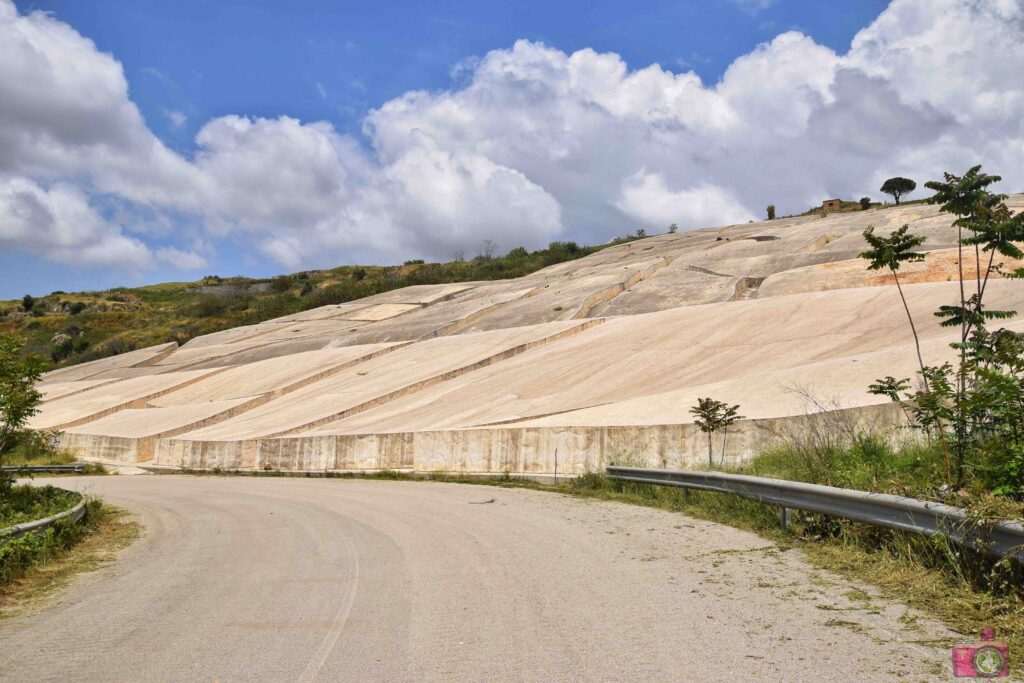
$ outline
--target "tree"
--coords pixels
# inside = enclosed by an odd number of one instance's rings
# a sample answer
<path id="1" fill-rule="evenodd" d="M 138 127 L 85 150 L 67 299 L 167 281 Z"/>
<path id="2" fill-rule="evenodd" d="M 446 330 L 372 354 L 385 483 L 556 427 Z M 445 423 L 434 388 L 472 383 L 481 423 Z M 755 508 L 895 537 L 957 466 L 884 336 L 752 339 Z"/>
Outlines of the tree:
<path id="1" fill-rule="evenodd" d="M 865 197 L 860 198 L 859 202 L 862 210 L 867 210 L 871 207 L 871 202 L 870 198 L 865 196 Z"/>
<path id="2" fill-rule="evenodd" d="M 958 216 L 952 223 L 958 230 L 959 306 L 943 306 L 935 313 L 945 327 L 961 327 L 960 342 L 953 346 L 961 353 L 954 391 L 949 398 L 953 404 L 953 431 L 957 469 L 956 486 L 962 486 L 967 453 L 980 417 L 972 413 L 975 393 L 972 386 L 978 383 L 982 366 L 977 355 L 989 336 L 984 324 L 989 320 L 1011 318 L 1016 312 L 985 310 L 983 303 L 985 287 L 994 268 L 995 252 L 1011 255 L 1022 253 L 1012 242 L 1023 237 L 1018 231 L 1024 227 L 1024 223 L 1018 223 L 1003 202 L 1007 195 L 989 192 L 988 186 L 999 181 L 1002 177 L 983 173 L 979 164 L 960 176 L 944 172 L 944 181 L 929 181 L 924 186 L 936 192 L 927 202 L 941 205 L 941 211 Z M 968 297 L 963 265 L 963 246 L 974 246 L 976 262 L 976 292 Z M 983 251 L 991 252 L 984 275 L 981 255 Z M 965 237 L 965 230 L 972 234 Z"/>
<path id="3" fill-rule="evenodd" d="M 22 309 L 26 312 L 30 312 L 33 308 L 35 304 L 35 299 L 30 295 L 26 294 L 22 300 Z"/>
<path id="4" fill-rule="evenodd" d="M 893 196 L 896 204 L 899 205 L 901 197 L 912 192 L 916 189 L 916 182 L 910 179 L 902 177 L 894 177 L 885 181 L 879 191 Z"/>
<path id="5" fill-rule="evenodd" d="M 497 249 L 497 243 L 490 239 L 486 239 L 481 242 L 480 252 L 476 259 L 488 261 L 492 260 Z"/>
<path id="6" fill-rule="evenodd" d="M 676 223 L 672 223 L 668 228 L 668 233 L 670 234 L 674 234 L 678 231 L 678 227 Z"/>
<path id="7" fill-rule="evenodd" d="M 27 356 L 23 354 L 23 346 L 17 338 L 8 334 L 0 334 L 0 465 L 3 464 L 4 455 L 12 448 L 19 434 L 23 431 L 28 420 L 35 414 L 42 399 L 42 395 L 34 386 L 39 379 L 42 371 L 42 360 L 35 356 Z M 4 492 L 10 481 L 0 473 L 0 493 Z"/>
<path id="8" fill-rule="evenodd" d="M 723 442 L 721 463 L 724 462 L 728 430 L 731 425 L 744 418 L 738 414 L 739 405 L 731 405 L 709 398 L 699 398 L 696 406 L 690 408 L 690 413 L 696 417 L 695 422 L 702 432 L 707 433 L 709 466 L 713 467 L 713 433 L 723 429 Z"/>
<path id="9" fill-rule="evenodd" d="M 907 233 L 910 226 L 906 224 L 886 237 L 882 237 L 874 235 L 874 226 L 869 226 L 862 234 L 872 249 L 863 252 L 858 256 L 869 261 L 868 270 L 876 270 L 888 268 L 894 277 L 914 338 L 920 369 L 924 371 L 925 366 L 921 352 L 918 333 L 898 277 L 898 271 L 903 263 L 923 261 L 925 256 L 912 250 L 924 243 L 925 238 Z"/>
<path id="10" fill-rule="evenodd" d="M 1000 178 L 983 173 L 977 165 L 961 176 L 945 173 L 944 180 L 925 183 L 936 194 L 927 201 L 941 205 L 942 212 L 953 214 L 959 247 L 959 300 L 957 304 L 940 306 L 935 315 L 944 327 L 959 327 L 959 338 L 950 346 L 958 352 L 959 362 L 925 367 L 917 350 L 923 388 L 906 395 L 907 403 L 900 402 L 915 426 L 938 434 L 946 462 L 946 483 L 955 490 L 964 486 L 968 477 L 982 477 L 994 493 L 1024 498 L 1024 334 L 1008 329 L 988 330 L 989 321 L 1013 318 L 1015 311 L 987 309 L 984 304 L 987 285 L 993 273 L 1003 272 L 995 260 L 996 253 L 1008 258 L 1024 258 L 1024 251 L 1017 245 L 1024 240 L 1024 218 L 1014 215 L 1004 204 L 1005 195 L 990 192 L 987 187 Z M 899 287 L 896 271 L 901 263 L 923 258 L 912 251 L 923 240 L 907 233 L 905 226 L 887 238 L 876 237 L 870 229 L 864 234 L 872 249 L 861 255 L 871 261 L 869 269 L 890 268 Z M 873 384 L 869 391 L 898 400 L 900 392 L 907 390 L 907 382 L 888 377 Z M 974 246 L 976 276 L 964 276 L 964 246 Z M 1024 272 L 1003 273 L 1010 278 L 1024 276 Z M 909 313 L 904 297 L 904 309 Z"/>
<path id="11" fill-rule="evenodd" d="M 646 230 L 643 228 L 637 228 L 635 233 L 637 239 L 641 239 L 646 238 Z"/>
<path id="12" fill-rule="evenodd" d="M 942 212 L 954 214 L 958 217 L 952 224 L 958 228 L 959 253 L 958 257 L 961 286 L 961 308 L 965 305 L 967 299 L 963 285 L 963 246 L 975 245 L 977 281 L 977 294 L 982 297 L 980 248 L 1003 230 L 1013 231 L 1013 218 L 1003 203 L 1007 195 L 990 193 L 986 188 L 993 183 L 1000 181 L 1001 177 L 982 173 L 979 165 L 971 168 L 962 176 L 944 173 L 945 182 L 929 181 L 924 186 L 935 191 L 934 195 L 926 201 L 931 204 L 942 204 Z M 1002 251 L 1003 247 L 997 249 L 994 245 L 984 250 L 991 250 L 993 258 L 996 250 Z M 964 229 L 974 233 L 973 237 L 964 238 Z M 992 267 L 991 257 L 985 279 Z M 969 332 L 965 329 L 963 335 L 964 342 Z M 1011 251 L 1005 255 L 1014 255 Z"/>
<path id="13" fill-rule="evenodd" d="M 767 220 L 774 220 L 776 216 L 776 208 L 774 204 L 769 204 L 767 207 Z"/>
<path id="14" fill-rule="evenodd" d="M 909 423 L 914 423 L 909 413 L 900 396 L 901 392 L 905 392 L 910 389 L 910 384 L 909 380 L 904 378 L 898 379 L 891 376 L 887 376 L 878 380 L 873 384 L 869 385 L 869 393 L 876 395 L 885 396 L 895 403 L 899 404 L 904 413 Z"/>

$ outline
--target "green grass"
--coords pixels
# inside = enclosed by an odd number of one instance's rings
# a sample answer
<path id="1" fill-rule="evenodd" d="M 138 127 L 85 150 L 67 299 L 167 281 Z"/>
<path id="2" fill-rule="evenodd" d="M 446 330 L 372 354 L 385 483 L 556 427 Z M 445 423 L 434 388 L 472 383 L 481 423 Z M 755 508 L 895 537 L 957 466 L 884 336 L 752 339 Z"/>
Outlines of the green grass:
<path id="1" fill-rule="evenodd" d="M 24 430 L 16 434 L 12 448 L 3 454 L 0 464 L 4 466 L 65 465 L 76 463 L 76 458 L 74 454 L 56 447 L 57 438 L 53 432 L 42 432 L 31 430 Z M 82 473 L 97 475 L 108 473 L 102 465 L 87 462 Z M 38 473 L 33 476 L 43 476 Z"/>
<path id="2" fill-rule="evenodd" d="M 116 551 L 128 545 L 140 535 L 140 525 L 127 519 L 125 512 L 96 500 L 91 500 L 87 503 L 85 516 L 79 523 L 61 522 L 44 532 L 24 537 L 0 546 L 0 619 L 16 615 L 35 605 L 64 585 L 76 574 L 94 569 L 112 560 Z"/>
<path id="3" fill-rule="evenodd" d="M 41 449 L 19 446 L 4 454 L 3 461 L 3 466 L 40 465 L 63 465 L 75 463 L 76 459 L 72 453 L 57 449 Z"/>
<path id="4" fill-rule="evenodd" d="M 50 359 L 51 369 L 80 363 L 172 341 L 183 343 L 197 336 L 324 306 L 347 302 L 408 286 L 517 278 L 545 267 L 581 258 L 608 247 L 637 239 L 629 236 L 598 246 L 579 246 L 573 242 L 553 242 L 545 249 L 530 252 L 520 247 L 503 256 L 437 263 L 411 263 L 401 266 L 344 266 L 327 270 L 308 271 L 267 279 L 209 276 L 195 282 L 171 282 L 135 288 L 117 288 L 105 291 L 72 293 L 56 292 L 37 298 L 31 311 L 21 311 L 21 300 L 0 301 L 0 332 L 14 333 L 26 341 L 26 353 L 35 353 Z"/>
<path id="5" fill-rule="evenodd" d="M 28 570 L 35 565 L 49 561 L 78 542 L 93 530 L 102 506 L 98 499 L 87 502 L 85 516 L 78 522 L 66 518 L 58 521 L 43 531 L 29 534 L 0 544 L 0 588 L 8 585 L 25 575 Z M 82 499 L 79 494 L 50 486 L 40 487 L 20 485 L 0 491 L 0 528 L 44 518 L 71 509 Z"/>
<path id="6" fill-rule="evenodd" d="M 62 512 L 76 505 L 80 499 L 78 494 L 50 486 L 38 487 L 23 484 L 12 486 L 6 490 L 0 489 L 0 528 L 6 528 L 13 525 L 28 522 Z"/>
<path id="7" fill-rule="evenodd" d="M 920 492 L 928 488 L 930 482 L 941 480 L 940 462 L 935 451 L 926 445 L 911 443 L 895 450 L 882 439 L 870 436 L 857 439 L 852 445 L 830 445 L 808 448 L 788 443 L 769 448 L 749 464 L 741 468 L 743 473 L 756 476 L 771 477 L 848 488 L 871 490 L 913 489 Z"/>

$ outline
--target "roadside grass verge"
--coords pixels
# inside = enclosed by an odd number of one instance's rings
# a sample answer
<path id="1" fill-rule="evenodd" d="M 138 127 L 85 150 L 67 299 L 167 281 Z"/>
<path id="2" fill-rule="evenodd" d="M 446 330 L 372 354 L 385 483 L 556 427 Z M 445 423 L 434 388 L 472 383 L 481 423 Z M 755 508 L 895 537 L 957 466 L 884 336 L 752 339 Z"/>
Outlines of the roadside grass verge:
<path id="1" fill-rule="evenodd" d="M 36 564 L 49 561 L 62 551 L 75 545 L 92 529 L 101 504 L 97 501 L 88 501 L 84 517 L 77 522 L 69 518 L 61 519 L 43 531 L 28 534 L 0 544 L 0 587 L 5 586 L 22 577 L 29 568 Z M 2 523 L 4 527 L 30 521 L 66 511 L 78 503 L 79 497 L 71 492 L 49 486 L 38 488 L 26 485 L 14 487 L 4 495 L 0 508 L 5 514 Z"/>
<path id="2" fill-rule="evenodd" d="M 76 458 L 72 453 L 65 451 L 38 452 L 19 449 L 14 449 L 4 456 L 4 466 L 10 466 L 33 465 L 64 465 L 75 464 Z"/>
<path id="3" fill-rule="evenodd" d="M 78 524 L 62 521 L 44 532 L 29 535 L 0 546 L 0 619 L 13 616 L 36 604 L 66 584 L 77 574 L 93 570 L 113 560 L 116 551 L 128 545 L 139 536 L 141 527 L 135 522 L 129 520 L 125 511 L 94 499 L 87 502 L 85 517 Z"/>
<path id="4" fill-rule="evenodd" d="M 3 466 L 67 465 L 76 464 L 77 460 L 75 454 L 57 447 L 57 435 L 52 432 L 41 432 L 26 430 L 17 435 L 13 447 L 3 454 Z M 84 463 L 85 467 L 83 474 L 94 475 L 107 474 L 107 470 L 101 464 L 93 463 Z"/>
<path id="5" fill-rule="evenodd" d="M 0 490 L 0 529 L 54 515 L 69 509 L 78 503 L 79 497 L 75 493 L 50 486 L 40 487 L 25 485 L 17 485 L 5 490 Z"/>
<path id="6" fill-rule="evenodd" d="M 600 474 L 586 475 L 560 490 L 574 495 L 661 508 L 755 532 L 784 548 L 799 548 L 814 566 L 877 586 L 885 596 L 901 602 L 939 620 L 971 640 L 985 627 L 995 628 L 1000 637 L 1009 641 L 1011 651 L 1024 652 L 1024 600 L 1021 568 L 1009 561 L 995 562 L 979 554 L 959 548 L 942 538 L 929 538 L 794 510 L 787 530 L 780 528 L 778 508 L 728 494 L 694 491 L 614 481 Z M 1024 666 L 1013 664 L 1018 674 Z"/>
<path id="7" fill-rule="evenodd" d="M 788 529 L 781 529 L 779 508 L 733 495 L 615 481 L 599 473 L 581 476 L 568 488 L 570 493 L 662 508 L 752 531 L 785 547 L 799 548 L 814 566 L 875 585 L 886 595 L 937 619 L 972 640 L 984 628 L 992 626 L 1016 653 L 1024 652 L 1024 568 L 1008 559 L 996 561 L 979 552 L 957 546 L 942 536 L 929 538 L 849 520 L 792 510 Z M 1024 519 L 1024 503 L 991 495 L 990 465 L 982 460 L 971 472 L 965 487 L 954 493 L 934 483 L 942 481 L 943 457 L 938 447 L 917 440 L 858 433 L 852 426 L 821 422 L 801 435 L 792 435 L 732 472 L 938 501 L 965 509 L 980 522 L 995 519 Z M 1017 673 L 1024 671 L 1022 664 L 1011 664 Z"/>

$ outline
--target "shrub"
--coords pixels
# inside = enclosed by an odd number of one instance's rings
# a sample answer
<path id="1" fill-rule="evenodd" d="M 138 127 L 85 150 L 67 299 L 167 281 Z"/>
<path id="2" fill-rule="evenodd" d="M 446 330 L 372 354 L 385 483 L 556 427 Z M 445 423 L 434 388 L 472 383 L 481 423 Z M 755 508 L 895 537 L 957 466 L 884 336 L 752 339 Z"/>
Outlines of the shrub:
<path id="1" fill-rule="evenodd" d="M 251 308 L 247 310 L 241 321 L 244 324 L 253 324 L 270 319 L 284 316 L 299 312 L 302 308 L 299 299 L 289 294 L 278 294 L 270 297 L 257 298 Z"/>
<path id="2" fill-rule="evenodd" d="M 107 342 L 104 349 L 106 357 L 134 351 L 136 348 L 135 344 L 122 339 L 117 339 L 115 338 Z"/>
<path id="3" fill-rule="evenodd" d="M 62 339 L 51 347 L 50 354 L 51 359 L 56 363 L 58 363 L 71 355 L 74 351 L 73 340 L 69 338 Z"/>
<path id="4" fill-rule="evenodd" d="M 42 532 L 27 535 L 0 545 L 0 586 L 5 586 L 22 577 L 29 568 L 35 564 L 49 560 L 62 551 L 74 545 L 86 536 L 96 530 L 102 511 L 102 504 L 97 499 L 87 502 L 84 518 L 76 523 L 68 519 L 61 520 Z"/>
<path id="5" fill-rule="evenodd" d="M 252 299 L 250 295 L 234 295 L 202 294 L 195 302 L 192 307 L 192 316 L 200 318 L 207 318 L 222 317 L 231 312 L 244 310 L 249 307 Z"/>
<path id="6" fill-rule="evenodd" d="M 288 291 L 292 288 L 294 283 L 292 278 L 288 276 L 279 276 L 271 279 L 271 290 L 279 293 Z"/>

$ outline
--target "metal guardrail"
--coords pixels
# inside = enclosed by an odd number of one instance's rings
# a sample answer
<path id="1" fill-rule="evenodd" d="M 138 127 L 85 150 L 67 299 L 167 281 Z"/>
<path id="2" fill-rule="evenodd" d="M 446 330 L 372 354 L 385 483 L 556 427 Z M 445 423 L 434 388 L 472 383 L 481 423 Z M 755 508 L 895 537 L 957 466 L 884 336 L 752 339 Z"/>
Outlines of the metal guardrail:
<path id="1" fill-rule="evenodd" d="M 0 530 L 0 545 L 28 534 L 43 531 L 59 521 L 70 517 L 73 522 L 79 522 L 85 514 L 86 504 L 86 499 L 78 493 L 80 499 L 78 503 L 68 510 L 48 517 L 16 525 Z"/>
<path id="2" fill-rule="evenodd" d="M 74 473 L 79 474 L 85 472 L 85 465 L 81 464 L 75 464 L 71 465 L 36 465 L 6 466 L 0 467 L 0 471 L 7 473 L 25 473 L 29 474 L 36 473 Z"/>
<path id="3" fill-rule="evenodd" d="M 959 544 L 970 546 L 997 557 L 1013 556 L 1018 562 L 1024 563 L 1024 523 L 1013 521 L 988 522 L 974 518 L 961 509 L 943 504 L 894 495 L 868 492 L 782 480 L 706 471 L 669 470 L 608 466 L 607 473 L 610 478 L 622 481 L 727 493 L 779 506 L 783 525 L 787 525 L 789 509 L 797 509 L 845 518 L 880 526 L 928 536 L 943 534 Z"/>

